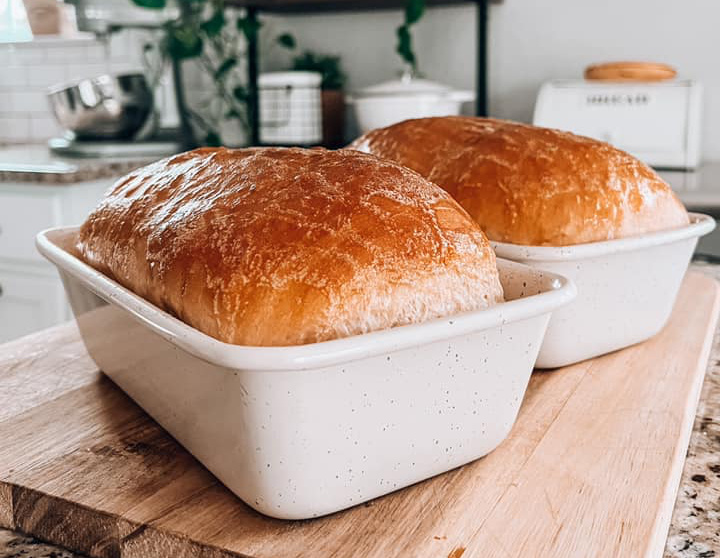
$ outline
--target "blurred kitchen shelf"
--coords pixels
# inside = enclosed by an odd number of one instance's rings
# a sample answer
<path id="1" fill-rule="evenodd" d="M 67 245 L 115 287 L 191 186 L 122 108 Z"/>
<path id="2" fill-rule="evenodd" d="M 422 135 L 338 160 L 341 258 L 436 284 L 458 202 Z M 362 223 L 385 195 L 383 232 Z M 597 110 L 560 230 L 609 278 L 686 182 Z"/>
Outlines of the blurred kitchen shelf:
<path id="1" fill-rule="evenodd" d="M 327 12 L 348 10 L 397 9 L 406 5 L 406 0 L 226 0 L 226 5 L 245 8 L 249 19 L 256 22 L 260 12 L 290 13 Z M 487 72 L 488 19 L 488 3 L 502 3 L 502 0 L 426 0 L 428 7 L 458 4 L 475 4 L 477 8 L 477 53 L 476 96 L 476 114 L 485 117 L 488 113 L 487 99 L 488 95 Z M 259 99 L 258 91 L 259 59 L 258 40 L 255 36 L 248 41 L 248 99 L 251 145 L 260 144 Z"/>
<path id="2" fill-rule="evenodd" d="M 284 13 L 293 12 L 332 11 L 353 10 L 386 9 L 395 9 L 402 8 L 406 4 L 405 0 L 227 0 L 225 4 L 240 7 L 253 7 L 266 12 L 280 12 Z M 438 6 L 477 3 L 477 0 L 426 0 L 427 6 Z M 491 0 L 491 3 L 497 3 L 498 0 Z"/>

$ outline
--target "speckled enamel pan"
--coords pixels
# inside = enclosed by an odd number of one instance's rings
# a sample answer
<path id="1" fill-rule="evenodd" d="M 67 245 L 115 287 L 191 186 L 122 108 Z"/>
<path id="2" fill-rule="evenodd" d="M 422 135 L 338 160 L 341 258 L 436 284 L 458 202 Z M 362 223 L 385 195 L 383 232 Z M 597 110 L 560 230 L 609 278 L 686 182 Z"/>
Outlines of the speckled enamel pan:
<path id="1" fill-rule="evenodd" d="M 553 314 L 535 366 L 542 368 L 552 368 L 571 364 L 644 341 L 662 329 L 670 316 L 678 291 L 699 237 L 709 233 L 715 228 L 715 221 L 709 216 L 691 213 L 689 226 L 615 240 L 559 247 L 526 246 L 492 242 L 498 257 L 505 258 L 564 276 L 574 281 L 578 290 L 578 296 L 573 302 Z"/>
<path id="2" fill-rule="evenodd" d="M 551 312 L 573 300 L 575 285 L 561 276 L 507 261 L 498 262 L 508 302 L 483 310 L 333 341 L 290 347 L 251 347 L 226 344 L 197 331 L 129 291 L 71 255 L 77 228 L 47 230 L 36 237 L 39 251 L 58 267 L 87 349 L 102 370 L 238 496 L 260 512 L 279 518 L 299 519 L 323 515 L 346 508 L 451 469 L 489 453 L 506 437 L 516 418 Z"/>

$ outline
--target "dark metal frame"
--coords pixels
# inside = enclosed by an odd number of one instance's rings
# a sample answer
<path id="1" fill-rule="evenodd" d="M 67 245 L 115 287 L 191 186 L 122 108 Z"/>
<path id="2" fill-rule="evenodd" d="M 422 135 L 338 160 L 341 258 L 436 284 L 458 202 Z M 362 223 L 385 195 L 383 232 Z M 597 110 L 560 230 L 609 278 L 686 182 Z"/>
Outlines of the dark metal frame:
<path id="1" fill-rule="evenodd" d="M 250 141 L 251 145 L 260 145 L 260 139 L 259 96 L 258 86 L 259 64 L 258 33 L 251 33 L 248 39 L 248 48 L 247 52 L 248 58 L 247 68 L 248 76 L 248 98 L 247 102 L 248 112 L 248 119 L 250 127 Z M 257 29 L 258 8 L 254 6 L 248 6 L 246 9 L 246 16 L 249 21 L 249 28 L 253 29 Z"/>
<path id="2" fill-rule="evenodd" d="M 476 102 L 476 114 L 479 116 L 488 116 L 488 78 L 487 74 L 488 70 L 488 4 L 487 0 L 476 0 L 477 8 L 477 26 L 476 30 L 477 38 Z"/>
<path id="3" fill-rule="evenodd" d="M 487 75 L 488 31 L 488 0 L 469 0 L 477 5 L 477 64 L 476 87 L 476 115 L 483 116 L 488 116 L 488 79 Z M 260 145 L 259 99 L 258 90 L 259 60 L 258 38 L 256 34 L 248 40 L 248 62 L 247 67 L 248 89 L 248 106 L 250 129 L 250 140 L 252 145 Z M 245 6 L 247 11 L 246 15 L 252 25 L 257 23 L 258 14 L 262 7 L 250 1 L 237 3 Z M 312 11 L 333 11 L 339 8 L 329 4 L 323 7 L 313 7 Z M 347 9 L 347 6 L 343 6 L 339 9 Z"/>

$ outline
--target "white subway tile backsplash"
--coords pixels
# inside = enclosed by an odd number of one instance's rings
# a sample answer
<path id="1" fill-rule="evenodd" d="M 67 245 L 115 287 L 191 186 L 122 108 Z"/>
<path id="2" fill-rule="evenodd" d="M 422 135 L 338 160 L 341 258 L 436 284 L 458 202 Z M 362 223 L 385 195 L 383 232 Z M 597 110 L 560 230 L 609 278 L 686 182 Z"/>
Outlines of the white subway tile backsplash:
<path id="1" fill-rule="evenodd" d="M 116 74 L 125 73 L 145 73 L 142 67 L 135 63 L 127 62 L 114 62 L 111 67 L 111 71 Z"/>
<path id="2" fill-rule="evenodd" d="M 46 88 L 53 85 L 67 81 L 66 72 L 66 65 L 58 63 L 53 63 L 47 65 L 28 67 L 27 81 L 27 85 L 33 88 Z"/>
<path id="3" fill-rule="evenodd" d="M 97 63 L 105 61 L 109 52 L 102 43 L 93 43 L 85 46 L 85 57 L 88 62 L 93 62 Z"/>
<path id="4" fill-rule="evenodd" d="M 80 70 L 83 73 L 77 77 L 79 79 L 98 76 L 103 74 L 112 73 L 112 64 L 104 62 L 92 64 L 88 62 L 81 67 Z"/>
<path id="5" fill-rule="evenodd" d="M 0 66 L 23 66 L 31 64 L 41 63 L 45 58 L 45 50 L 41 48 L 29 48 L 30 43 L 24 43 L 4 44 L 0 43 Z"/>
<path id="6" fill-rule="evenodd" d="M 62 131 L 59 125 L 52 116 L 46 116 L 42 117 L 33 117 L 30 121 L 30 135 L 33 140 L 43 141 L 62 134 Z"/>
<path id="7" fill-rule="evenodd" d="M 6 91 L 0 90 L 0 113 L 13 113 L 14 109 L 13 103 L 14 93 L 10 91 Z"/>
<path id="8" fill-rule="evenodd" d="M 0 89 L 6 89 L 18 87 L 23 87 L 27 85 L 26 68 L 21 66 L 7 66 L 0 74 Z"/>
<path id="9" fill-rule="evenodd" d="M 24 141 L 30 138 L 30 119 L 19 117 L 0 117 L 0 138 L 10 141 Z"/>
<path id="10" fill-rule="evenodd" d="M 16 90 L 11 93 L 11 104 L 14 111 L 28 113 L 48 113 L 48 104 L 45 89 L 29 89 L 27 90 Z"/>
<path id="11" fill-rule="evenodd" d="M 86 59 L 86 45 L 79 43 L 63 47 L 57 46 L 50 47 L 46 51 L 46 60 L 49 62 L 62 62 L 62 63 L 82 61 Z"/>
<path id="12" fill-rule="evenodd" d="M 46 49 L 35 47 L 27 48 L 23 43 L 14 44 L 14 49 L 11 55 L 17 65 L 24 65 L 41 63 L 45 61 L 46 55 Z"/>
<path id="13" fill-rule="evenodd" d="M 97 64 L 85 63 L 75 64 L 66 66 L 66 80 L 71 81 L 94 77 L 111 72 L 111 67 L 109 64 L 99 63 Z"/>
<path id="14" fill-rule="evenodd" d="M 7 45 L 0 44 L 0 67 L 5 68 L 16 65 L 15 58 L 14 49 Z"/>

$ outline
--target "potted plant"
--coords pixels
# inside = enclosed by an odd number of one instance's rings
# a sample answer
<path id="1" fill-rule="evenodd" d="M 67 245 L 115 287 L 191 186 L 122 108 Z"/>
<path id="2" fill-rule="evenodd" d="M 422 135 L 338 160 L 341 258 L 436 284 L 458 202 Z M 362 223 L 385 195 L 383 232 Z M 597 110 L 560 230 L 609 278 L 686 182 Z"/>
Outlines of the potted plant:
<path id="1" fill-rule="evenodd" d="M 322 115 L 323 147 L 336 148 L 344 145 L 344 133 L 345 105 L 343 89 L 346 80 L 346 76 L 341 67 L 339 56 L 319 54 L 308 50 L 293 58 L 292 69 L 298 71 L 311 71 L 320 73 L 322 77 L 321 87 L 322 103 Z"/>
<path id="2" fill-rule="evenodd" d="M 404 14 L 404 22 L 396 29 L 397 39 L 396 51 L 406 65 L 403 74 L 406 79 L 417 77 L 419 73 L 417 58 L 413 46 L 411 31 L 411 27 L 417 23 L 423 16 L 425 9 L 425 0 L 406 0 Z"/>
<path id="3" fill-rule="evenodd" d="M 249 112 L 258 108 L 251 106 L 247 87 L 239 70 L 245 63 L 246 50 L 245 42 L 257 39 L 262 23 L 222 0 L 130 0 L 138 7 L 160 10 L 172 5 L 175 9 L 173 16 L 163 23 L 160 29 L 160 39 L 157 45 L 147 44 L 144 49 L 158 47 L 164 58 L 172 64 L 174 86 L 180 119 L 180 133 L 183 147 L 187 149 L 201 144 L 215 146 L 229 143 L 220 130 L 230 124 L 244 139 L 249 136 Z M 182 69 L 185 62 L 195 62 L 196 70 L 209 76 L 212 84 L 205 97 L 198 102 L 192 103 L 187 99 Z M 292 48 L 293 38 L 286 34 L 275 38 L 275 42 L 284 48 Z"/>

